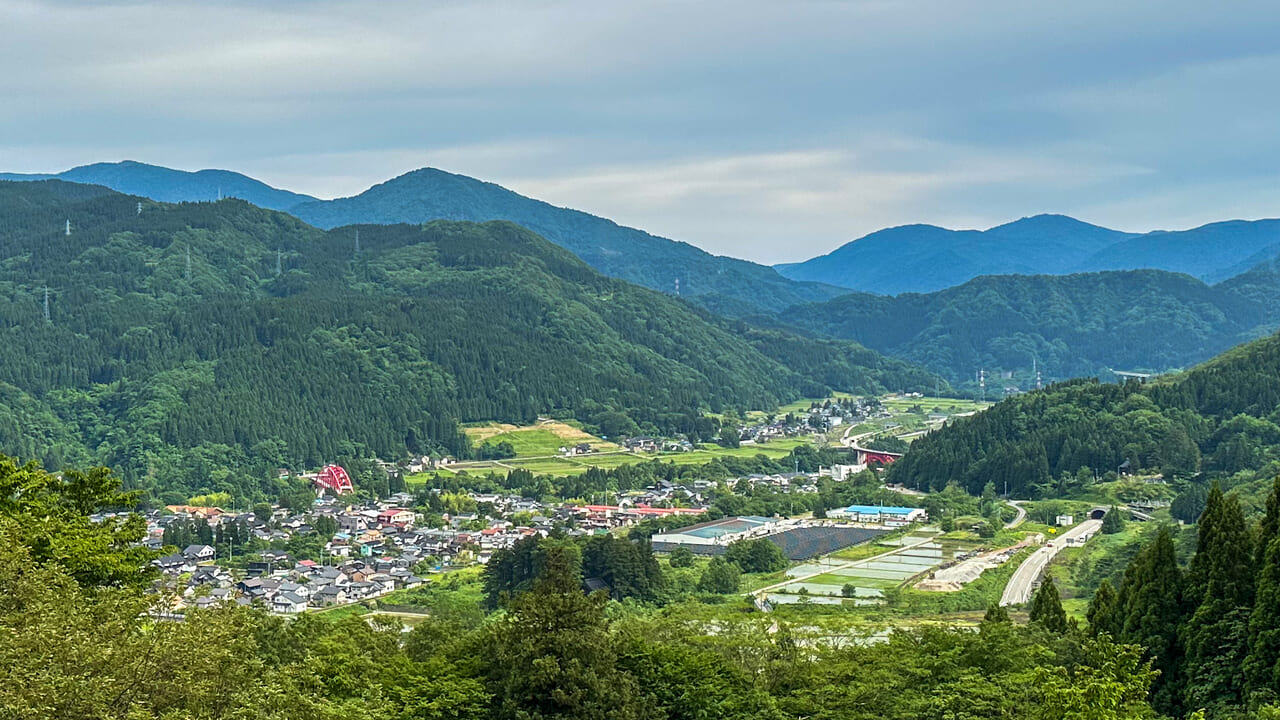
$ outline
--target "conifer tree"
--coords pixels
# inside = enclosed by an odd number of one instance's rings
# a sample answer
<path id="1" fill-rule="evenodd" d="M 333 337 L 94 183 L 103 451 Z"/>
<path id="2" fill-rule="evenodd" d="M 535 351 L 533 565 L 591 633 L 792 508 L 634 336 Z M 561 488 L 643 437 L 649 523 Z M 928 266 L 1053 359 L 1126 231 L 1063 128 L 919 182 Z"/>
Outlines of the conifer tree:
<path id="1" fill-rule="evenodd" d="M 1179 631 L 1184 620 L 1183 587 L 1184 582 L 1182 572 L 1178 565 L 1171 532 L 1167 527 L 1160 527 L 1154 540 L 1140 551 L 1127 568 L 1117 597 L 1115 625 L 1121 642 L 1143 646 L 1152 660 L 1152 667 L 1160 672 L 1152 686 L 1152 703 L 1158 712 L 1171 716 L 1180 714 L 1183 653 Z"/>
<path id="2" fill-rule="evenodd" d="M 1101 527 L 1101 532 L 1105 534 L 1114 534 L 1120 532 L 1124 529 L 1124 520 L 1118 508 L 1113 505 L 1105 513 Z"/>
<path id="3" fill-rule="evenodd" d="M 1066 613 L 1061 604 L 1060 595 L 1052 579 L 1046 577 L 1033 597 L 1030 612 L 1030 621 L 1041 625 L 1051 632 L 1059 634 L 1065 633 L 1068 628 Z"/>
<path id="4" fill-rule="evenodd" d="M 1251 704 L 1280 700 L 1280 536 L 1280 475 L 1274 482 L 1272 491 L 1268 498 L 1266 514 L 1259 528 L 1255 565 L 1258 571 L 1254 606 L 1250 615 L 1248 634 L 1248 652 L 1244 664 L 1245 693 Z"/>
<path id="5" fill-rule="evenodd" d="M 1238 500 L 1233 496 L 1225 496 L 1216 482 L 1211 488 L 1199 528 L 1198 547 L 1192 562 L 1190 585 L 1198 602 L 1183 631 L 1186 654 L 1186 701 L 1189 708 L 1209 708 L 1240 704 L 1243 697 L 1242 672 L 1248 645 L 1248 628 L 1253 599 L 1253 545 Z"/>
<path id="6" fill-rule="evenodd" d="M 1276 537 L 1280 536 L 1280 474 L 1273 480 L 1273 486 L 1267 500 L 1264 516 L 1259 526 L 1254 555 L 1254 566 L 1256 571 L 1260 573 L 1264 565 L 1265 557 L 1271 543 Z"/>
<path id="7" fill-rule="evenodd" d="M 983 623 L 1006 623 L 1010 622 L 1010 616 L 1006 608 L 998 603 L 994 603 L 989 606 L 984 615 Z"/>
<path id="8" fill-rule="evenodd" d="M 1118 637 L 1120 628 L 1117 622 L 1119 618 L 1118 607 L 1118 596 L 1109 580 L 1103 580 L 1090 601 L 1086 615 L 1090 630 L 1094 636 L 1104 633 L 1110 634 L 1113 638 Z"/>

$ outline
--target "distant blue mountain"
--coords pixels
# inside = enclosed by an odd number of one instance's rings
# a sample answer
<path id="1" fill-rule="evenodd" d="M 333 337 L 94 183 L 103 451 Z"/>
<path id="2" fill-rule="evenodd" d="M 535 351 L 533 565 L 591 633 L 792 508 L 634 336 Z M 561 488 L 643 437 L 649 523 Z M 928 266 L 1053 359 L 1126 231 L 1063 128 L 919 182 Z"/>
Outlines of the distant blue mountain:
<path id="1" fill-rule="evenodd" d="M 981 275 L 1028 274 L 1062 275 L 1071 273 L 1152 268 L 1185 273 L 1212 283 L 1244 271 L 1280 251 L 1280 220 L 1230 221 L 1177 232 L 1126 233 L 1097 226 L 1059 215 L 1039 215 L 982 231 L 957 231 L 926 225 L 896 227 L 869 234 L 820 257 L 799 263 L 774 266 L 782 275 L 797 280 L 821 282 L 860 291 L 893 295 L 905 292 L 932 292 L 959 285 Z"/>
<path id="2" fill-rule="evenodd" d="M 557 207 L 516 193 L 495 184 L 430 168 L 418 170 L 375 186 L 357 196 L 327 201 L 274 188 L 244 175 L 221 170 L 186 172 L 133 162 L 89 165 L 54 175 L 0 175 L 0 180 L 56 179 L 101 185 L 122 192 L 168 202 L 205 201 L 234 196 L 265 208 L 282 210 L 323 229 L 353 224 L 417 224 L 439 219 L 472 221 L 507 220 L 526 227 L 579 256 L 600 272 L 671 294 L 678 285 L 681 294 L 723 314 L 740 315 L 779 310 L 797 304 L 827 300 L 844 292 L 838 287 L 786 279 L 770 267 L 738 259 L 712 255 L 692 245 L 651 235 L 577 210 Z"/>
<path id="3" fill-rule="evenodd" d="M 57 174 L 24 174 L 0 173 L 0 180 L 21 181 L 56 179 L 77 183 L 101 185 L 126 194 L 150 198 L 161 202 L 209 201 L 224 197 L 236 197 L 267 209 L 284 210 L 304 202 L 315 201 L 314 197 L 278 189 L 239 173 L 223 170 L 183 171 L 131 161 L 113 163 L 99 163 L 77 167 Z"/>

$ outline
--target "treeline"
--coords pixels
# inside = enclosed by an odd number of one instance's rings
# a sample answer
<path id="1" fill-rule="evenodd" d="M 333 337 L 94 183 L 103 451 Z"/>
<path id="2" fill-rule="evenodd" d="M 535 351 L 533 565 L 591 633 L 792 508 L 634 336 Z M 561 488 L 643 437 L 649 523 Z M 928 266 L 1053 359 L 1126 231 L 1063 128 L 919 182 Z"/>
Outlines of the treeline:
<path id="1" fill-rule="evenodd" d="M 1152 716 L 1144 699 L 1153 676 L 1134 648 L 1051 629 L 1041 620 L 1023 628 L 995 615 L 973 632 L 930 627 L 894 633 L 883 643 L 803 644 L 796 629 L 771 617 L 730 614 L 710 625 L 677 606 L 656 613 L 632 603 L 614 603 L 605 592 L 584 593 L 570 548 L 550 544 L 529 587 L 507 597 L 504 611 L 486 616 L 473 605 L 441 599 L 411 632 L 402 625 L 350 616 L 340 621 L 309 613 L 287 622 L 255 608 L 225 607 L 188 613 L 182 622 L 164 621 L 148 613 L 165 607 L 164 598 L 151 595 L 153 553 L 138 548 L 138 519 L 90 522 L 88 513 L 129 506 L 117 479 L 104 471 L 55 475 L 0 459 L 0 678 L 0 716 L 18 718 L 229 718 L 386 720 L 528 720 L 532 719 L 773 720 L 799 717 L 912 719 L 934 716 L 1002 720 L 1128 719 Z"/>
<path id="2" fill-rule="evenodd" d="M 728 546 L 723 556 L 714 558 L 694 579 L 676 569 L 694 565 L 694 556 L 687 548 L 678 548 L 669 558 L 671 578 L 666 574 L 653 555 L 650 543 L 651 527 L 637 532 L 633 529 L 625 538 L 607 534 L 587 536 L 574 540 L 560 535 L 527 537 L 510 548 L 496 551 L 483 570 L 484 601 L 489 611 L 504 607 L 518 594 L 529 590 L 548 573 L 550 560 L 558 554 L 586 593 L 602 590 L 616 601 L 630 600 L 664 606 L 698 595 L 715 596 L 738 592 L 741 573 L 775 573 L 787 567 L 788 561 L 778 546 L 764 538 L 737 540 Z M 722 601 L 720 597 L 701 597 L 710 601 Z"/>
<path id="3" fill-rule="evenodd" d="M 1133 382 L 1121 385 L 1082 380 L 1052 385 L 1044 390 L 1008 399 L 977 415 L 959 420 L 916 441 L 907 455 L 889 468 L 889 479 L 911 487 L 936 490 L 957 481 L 976 495 L 988 481 L 1016 496 L 1057 496 L 1076 490 L 1104 475 L 1143 472 L 1158 473 L 1201 498 L 1209 481 L 1216 478 L 1233 483 L 1252 481 L 1259 472 L 1269 476 L 1280 455 L 1280 336 L 1246 344 L 1186 373 L 1143 385 Z"/>
<path id="4" fill-rule="evenodd" d="M 419 491 L 420 504 L 430 512 L 443 512 L 439 493 L 515 493 L 530 499 L 603 501 L 625 492 L 647 488 L 665 482 L 682 485 L 701 480 L 716 483 L 707 490 L 713 496 L 710 511 L 714 517 L 741 515 L 788 516 L 811 511 L 819 513 L 853 504 L 912 504 L 913 499 L 884 488 L 875 472 L 864 472 L 840 483 L 824 476 L 817 481 L 817 493 L 793 493 L 765 484 L 753 485 L 748 479 L 738 487 L 730 487 L 725 481 L 754 474 L 815 473 L 821 468 L 850 461 L 846 450 L 803 445 L 795 447 L 789 456 L 776 460 L 762 454 L 752 458 L 722 457 L 702 465 L 682 465 L 657 459 L 609 469 L 594 467 L 579 475 L 569 476 L 540 475 L 523 468 L 512 469 L 504 475 L 492 473 L 481 476 L 465 474 L 433 476 Z M 677 493 L 676 500 L 689 501 Z"/>
<path id="5" fill-rule="evenodd" d="M 527 424 L 544 415 L 578 418 L 603 435 L 706 433 L 699 420 L 708 411 L 772 407 L 806 393 L 825 394 L 829 388 L 865 393 L 933 385 L 933 375 L 849 343 L 816 342 L 774 333 L 757 334 L 666 296 L 600 275 L 569 253 L 510 223 L 369 226 L 321 232 L 293 218 L 236 201 L 165 205 L 77 186 L 44 182 L 0 184 L 0 365 L 0 449 L 56 467 L 104 464 L 115 467 L 133 488 L 180 497 L 225 492 L 246 503 L 274 495 L 273 470 L 313 468 L 340 457 L 398 459 L 410 454 L 472 456 L 458 422 L 495 420 Z M 797 371 L 786 365 L 798 351 L 807 357 Z"/>
<path id="6" fill-rule="evenodd" d="M 1211 488 L 1197 526 L 1196 548 L 1186 569 L 1180 566 L 1173 536 L 1168 528 L 1161 528 L 1153 540 L 1138 553 L 1124 573 L 1118 588 L 1105 581 L 1095 593 L 1087 611 L 1091 632 L 1143 647 L 1159 673 L 1152 687 L 1151 703 L 1158 711 L 1177 718 L 1204 709 L 1208 718 L 1243 718 L 1257 712 L 1276 712 L 1271 706 L 1280 701 L 1280 477 L 1273 486 L 1262 521 L 1251 527 L 1235 495 L 1224 494 L 1216 483 Z"/>

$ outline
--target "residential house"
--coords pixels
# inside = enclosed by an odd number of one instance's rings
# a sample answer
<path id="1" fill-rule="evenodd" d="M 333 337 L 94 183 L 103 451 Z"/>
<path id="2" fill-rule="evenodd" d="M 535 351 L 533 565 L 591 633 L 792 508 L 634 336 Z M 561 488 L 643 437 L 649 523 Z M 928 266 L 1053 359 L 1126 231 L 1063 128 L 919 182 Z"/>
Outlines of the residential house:
<path id="1" fill-rule="evenodd" d="M 201 544 L 194 544 L 189 546 L 182 551 L 183 556 L 197 563 L 202 562 L 211 561 L 215 559 L 216 552 L 214 548 L 210 546 Z"/>
<path id="2" fill-rule="evenodd" d="M 302 612 L 306 610 L 308 604 L 306 599 L 300 597 L 296 594 L 291 592 L 278 592 L 271 600 L 271 608 L 273 612 L 288 614 L 294 614 Z"/>

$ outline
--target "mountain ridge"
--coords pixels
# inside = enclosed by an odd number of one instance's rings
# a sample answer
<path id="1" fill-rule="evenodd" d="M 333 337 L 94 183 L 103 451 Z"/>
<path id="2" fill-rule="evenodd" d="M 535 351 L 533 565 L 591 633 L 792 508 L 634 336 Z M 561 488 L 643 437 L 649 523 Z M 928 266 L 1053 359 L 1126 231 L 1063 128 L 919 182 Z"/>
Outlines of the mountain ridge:
<path id="1" fill-rule="evenodd" d="M 184 171 L 128 160 L 116 162 L 103 162 L 80 166 L 59 173 L 45 174 L 0 173 L 0 180 L 17 181 L 57 180 L 102 186 L 127 194 L 140 196 L 163 202 L 183 202 L 216 200 L 222 197 L 237 197 L 267 209 L 282 211 L 300 203 L 315 200 L 312 196 L 275 188 L 248 176 L 232 171 L 216 169 L 204 169 L 197 171 Z"/>
<path id="2" fill-rule="evenodd" d="M 1054 275 L 983 275 L 957 286 L 930 293 L 904 293 L 894 296 L 852 293 L 826 302 L 790 308 L 777 316 L 781 324 L 829 337 L 848 339 L 885 353 L 932 369 L 955 383 L 972 383 L 973 374 L 984 367 L 995 382 L 1003 371 L 1016 373 L 1009 381 L 1027 388 L 1034 358 L 1045 381 L 1105 373 L 1107 369 L 1162 371 L 1191 365 L 1268 330 L 1280 319 L 1271 309 L 1280 304 L 1280 274 L 1270 262 L 1213 287 L 1187 274 L 1149 269 Z"/>
<path id="3" fill-rule="evenodd" d="M 600 272 L 664 292 L 675 294 L 694 299 L 703 296 L 729 299 L 722 308 L 740 308 L 742 313 L 780 310 L 793 304 L 825 300 L 843 293 L 840 288 L 787 279 L 770 267 L 735 258 L 713 255 L 691 244 L 654 235 L 578 210 L 558 206 L 521 195 L 497 184 L 433 168 L 421 168 L 380 183 L 356 195 L 327 201 L 274 188 L 232 171 L 207 170 L 191 173 L 130 161 L 83 166 L 63 173 L 42 175 L 0 175 L 0 179 L 19 180 L 61 179 L 95 184 L 165 202 L 204 201 L 234 195 L 265 208 L 287 212 L 323 229 L 355 224 L 421 223 L 439 219 L 479 222 L 505 219 L 529 228 L 580 256 Z"/>
<path id="4" fill-rule="evenodd" d="M 1227 220 L 1184 230 L 1128 233 L 1090 224 L 1065 215 L 1034 215 L 984 230 L 952 230 L 931 225 L 908 225 L 880 230 L 851 241 L 823 255 L 802 262 L 775 265 L 780 273 L 793 279 L 825 282 L 858 291 L 889 295 L 911 292 L 932 292 L 956 286 L 982 275 L 1027 274 L 1061 275 L 1115 270 L 1156 269 L 1186 273 L 1213 283 L 1247 269 L 1258 260 L 1280 253 L 1280 220 Z"/>
<path id="5" fill-rule="evenodd" d="M 469 453 L 458 423 L 476 421 L 532 422 L 541 416 L 574 417 L 607 434 L 696 432 L 706 410 L 766 408 L 832 387 L 860 393 L 932 387 L 937 376 L 848 342 L 810 339 L 727 321 L 681 300 L 598 273 L 566 249 L 508 221 L 373 225 L 322 231 L 292 216 L 236 200 L 168 205 L 92 186 L 49 181 L 0 185 L 0 449 L 56 467 L 109 464 L 140 488 L 198 494 L 268 476 L 270 468 L 314 466 L 337 458 L 402 457 L 410 453 Z M 209 467 L 231 468 L 232 475 L 211 477 Z"/>

